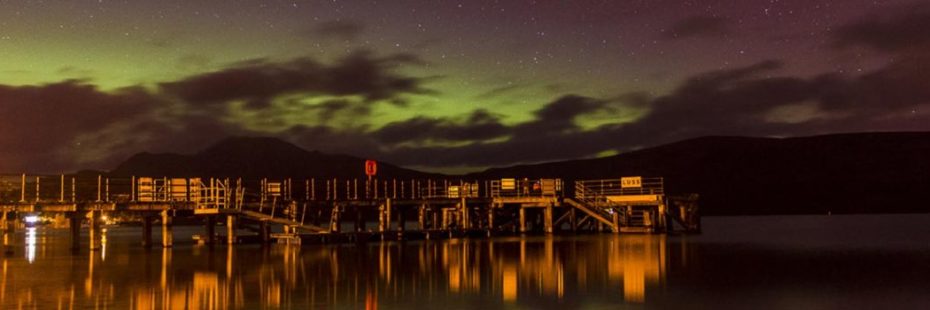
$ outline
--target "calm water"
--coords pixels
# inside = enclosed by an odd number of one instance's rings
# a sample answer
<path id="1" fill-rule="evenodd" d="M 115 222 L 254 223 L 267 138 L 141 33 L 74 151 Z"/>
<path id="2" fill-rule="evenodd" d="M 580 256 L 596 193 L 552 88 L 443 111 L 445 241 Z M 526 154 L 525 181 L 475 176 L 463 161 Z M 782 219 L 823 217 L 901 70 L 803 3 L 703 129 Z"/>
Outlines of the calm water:
<path id="1" fill-rule="evenodd" d="M 706 217 L 703 236 L 625 236 L 603 235 L 427 241 L 319 246 L 218 246 L 213 249 L 191 244 L 178 244 L 174 249 L 145 251 L 138 244 L 138 227 L 110 227 L 103 251 L 69 253 L 67 232 L 48 229 L 20 231 L 14 237 L 14 254 L 0 257 L 0 309 L 176 309 L 277 308 L 486 309 L 749 308 L 777 309 L 930 308 L 930 215 L 872 215 L 862 216 Z M 186 241 L 197 229 L 176 227 L 176 241 Z"/>

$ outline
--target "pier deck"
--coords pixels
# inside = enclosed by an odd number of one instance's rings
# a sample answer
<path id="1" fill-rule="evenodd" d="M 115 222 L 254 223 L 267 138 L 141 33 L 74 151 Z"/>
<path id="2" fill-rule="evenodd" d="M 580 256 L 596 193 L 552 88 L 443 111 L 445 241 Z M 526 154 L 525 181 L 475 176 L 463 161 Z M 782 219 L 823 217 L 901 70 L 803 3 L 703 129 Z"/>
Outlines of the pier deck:
<path id="1" fill-rule="evenodd" d="M 257 231 L 257 239 L 267 243 L 275 239 L 287 243 L 334 240 L 385 240 L 476 235 L 490 236 L 511 233 L 603 232 L 624 233 L 663 233 L 668 231 L 699 232 L 700 223 L 695 195 L 666 197 L 662 178 L 623 177 L 618 179 L 575 181 L 574 192 L 566 194 L 561 179 L 505 179 L 482 181 L 446 180 L 324 179 L 308 178 L 296 183 L 293 179 L 245 181 L 241 179 L 145 177 L 117 178 L 16 175 L 0 177 L 0 228 L 9 233 L 22 226 L 27 216 L 54 216 L 67 219 L 72 229 L 74 249 L 79 247 L 81 223 L 86 221 L 91 232 L 90 249 L 99 248 L 99 230 L 105 215 L 142 223 L 143 245 L 151 246 L 153 224 L 158 221 L 162 229 L 162 246 L 172 247 L 172 225 L 178 218 L 197 219 L 205 224 L 205 233 L 199 240 L 206 243 L 217 242 L 217 220 L 226 220 L 226 243 L 239 243 L 241 230 Z M 368 226 L 377 222 L 377 230 Z"/>

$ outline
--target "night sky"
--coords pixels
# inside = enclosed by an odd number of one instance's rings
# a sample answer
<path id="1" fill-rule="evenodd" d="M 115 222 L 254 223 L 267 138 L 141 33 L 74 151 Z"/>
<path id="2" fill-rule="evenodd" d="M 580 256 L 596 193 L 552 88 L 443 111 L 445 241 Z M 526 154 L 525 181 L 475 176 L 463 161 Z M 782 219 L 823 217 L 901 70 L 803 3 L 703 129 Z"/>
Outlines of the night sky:
<path id="1" fill-rule="evenodd" d="M 699 136 L 732 135 L 778 137 L 866 131 L 930 130 L 930 5 L 924 1 L 801 0 L 667 1 L 187 1 L 99 1 L 0 1 L 0 172 L 65 172 L 83 168 L 106 169 L 140 151 L 193 153 L 229 136 L 274 136 L 308 149 L 379 159 L 417 169 L 447 172 L 471 171 L 491 166 L 604 156 Z"/>

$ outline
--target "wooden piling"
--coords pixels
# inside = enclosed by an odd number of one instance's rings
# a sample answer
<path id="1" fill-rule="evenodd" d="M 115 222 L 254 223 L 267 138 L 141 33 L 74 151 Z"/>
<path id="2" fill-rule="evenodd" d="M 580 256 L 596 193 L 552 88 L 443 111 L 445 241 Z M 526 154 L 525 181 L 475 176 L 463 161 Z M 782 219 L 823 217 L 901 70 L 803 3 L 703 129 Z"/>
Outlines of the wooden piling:
<path id="1" fill-rule="evenodd" d="M 205 230 L 204 243 L 209 245 L 213 245 L 216 236 L 215 233 L 216 220 L 215 216 L 209 215 L 211 216 L 206 216 L 205 221 Z"/>
<path id="2" fill-rule="evenodd" d="M 238 239 L 236 235 L 237 223 L 237 219 L 235 215 L 227 215 L 226 218 L 227 222 L 226 227 L 227 225 L 227 244 L 233 244 L 237 243 Z"/>
<path id="3" fill-rule="evenodd" d="M 425 204 L 421 204 L 418 208 L 418 229 L 422 231 L 428 230 L 427 229 L 427 208 Z"/>
<path id="4" fill-rule="evenodd" d="M 576 209 L 574 208 L 570 208 L 568 212 L 569 212 L 569 223 L 572 232 L 577 232 L 578 228 L 578 224 L 577 220 Z"/>
<path id="5" fill-rule="evenodd" d="M 397 230 L 402 234 L 405 230 L 406 213 L 402 211 L 404 210 L 402 209 L 398 209 L 396 213 L 397 213 Z"/>
<path id="6" fill-rule="evenodd" d="M 341 231 L 341 227 L 340 216 L 341 212 L 340 208 L 337 204 L 333 204 L 330 220 L 330 232 L 333 233 L 337 233 Z"/>
<path id="7" fill-rule="evenodd" d="M 261 241 L 262 245 L 266 245 L 270 243 L 270 226 L 267 221 L 261 221 L 259 224 L 259 234 Z"/>
<path id="8" fill-rule="evenodd" d="M 148 215 L 142 217 L 142 244 L 144 248 L 149 248 L 153 245 L 152 238 L 152 229 L 154 218 Z"/>
<path id="9" fill-rule="evenodd" d="M 172 221 L 173 219 L 172 215 L 169 210 L 165 210 L 160 213 L 162 224 L 162 246 L 165 248 L 169 248 L 173 246 L 173 225 Z"/>
<path id="10" fill-rule="evenodd" d="M 461 229 L 466 231 L 471 229 L 471 225 L 470 214 L 468 205 L 465 198 L 463 194 L 460 199 L 461 221 Z"/>
<path id="11" fill-rule="evenodd" d="M 88 219 L 89 227 L 89 248 L 91 251 L 98 250 L 101 248 L 100 238 L 101 230 L 100 215 L 100 211 L 89 211 L 86 215 Z"/>
<path id="12" fill-rule="evenodd" d="M 136 180 L 135 176 L 131 176 L 131 201 L 134 202 L 136 201 L 137 197 L 137 192 L 136 188 L 137 184 L 136 185 Z"/>
<path id="13" fill-rule="evenodd" d="M 3 232 L 3 254 L 7 256 L 10 256 L 14 254 L 13 237 L 13 232 L 9 230 L 7 230 Z"/>
<path id="14" fill-rule="evenodd" d="M 386 227 L 385 229 L 386 231 L 390 231 L 391 230 L 391 226 L 392 212 L 393 212 L 392 207 L 392 200 L 390 199 L 386 199 L 385 201 L 386 219 L 385 223 Z"/>
<path id="15" fill-rule="evenodd" d="M 386 217 L 386 207 L 384 203 L 383 203 L 378 206 L 379 221 L 379 232 L 385 232 L 386 230 L 386 222 L 389 221 Z"/>
<path id="16" fill-rule="evenodd" d="M 64 174 L 61 174 L 60 185 L 60 195 L 59 202 L 63 203 L 65 200 L 65 178 Z"/>
<path id="17" fill-rule="evenodd" d="M 547 204 L 544 210 L 544 219 L 543 217 L 544 225 L 544 232 L 548 234 L 552 234 L 554 232 L 553 221 L 553 208 L 552 204 Z"/>
<path id="18" fill-rule="evenodd" d="M 365 223 L 364 218 L 363 211 L 361 207 L 356 206 L 354 212 L 355 210 L 355 231 L 358 232 L 363 232 L 365 229 Z"/>
<path id="19" fill-rule="evenodd" d="M 71 251 L 78 251 L 80 247 L 81 242 L 80 241 L 82 217 L 79 212 L 69 212 L 68 216 L 69 218 L 69 228 L 71 236 Z"/>
<path id="20" fill-rule="evenodd" d="M 26 194 L 26 174 L 22 174 L 21 183 L 21 197 L 20 202 L 25 202 L 26 200 L 25 196 Z"/>
<path id="21" fill-rule="evenodd" d="M 615 212 L 613 213 L 612 214 L 612 226 L 611 228 L 613 233 L 619 233 L 620 231 L 620 227 L 619 212 Z"/>
<path id="22" fill-rule="evenodd" d="M 488 207 L 487 212 L 487 216 L 488 220 L 487 229 L 489 233 L 494 230 L 495 230 L 495 209 L 493 204 Z"/>

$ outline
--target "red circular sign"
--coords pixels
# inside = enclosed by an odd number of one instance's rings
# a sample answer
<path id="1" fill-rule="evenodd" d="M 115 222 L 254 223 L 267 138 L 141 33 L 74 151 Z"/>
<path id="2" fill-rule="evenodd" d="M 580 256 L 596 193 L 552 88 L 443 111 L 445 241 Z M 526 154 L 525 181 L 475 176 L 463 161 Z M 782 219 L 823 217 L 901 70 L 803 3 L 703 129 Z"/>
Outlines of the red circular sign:
<path id="1" fill-rule="evenodd" d="M 366 175 L 371 176 L 375 175 L 377 172 L 377 165 L 376 161 L 372 160 L 366 160 L 365 163 L 365 171 Z"/>

